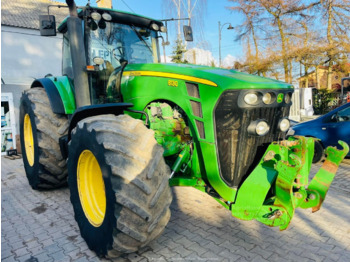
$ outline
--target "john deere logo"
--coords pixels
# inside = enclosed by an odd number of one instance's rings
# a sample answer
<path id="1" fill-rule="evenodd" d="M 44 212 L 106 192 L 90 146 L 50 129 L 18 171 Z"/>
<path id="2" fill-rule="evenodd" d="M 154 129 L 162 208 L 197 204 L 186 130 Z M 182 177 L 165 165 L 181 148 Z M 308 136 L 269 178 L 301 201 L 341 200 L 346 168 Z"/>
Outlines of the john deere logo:
<path id="1" fill-rule="evenodd" d="M 278 93 L 277 99 L 278 104 L 279 103 L 283 102 L 284 94 L 280 93 L 279 95 Z"/>

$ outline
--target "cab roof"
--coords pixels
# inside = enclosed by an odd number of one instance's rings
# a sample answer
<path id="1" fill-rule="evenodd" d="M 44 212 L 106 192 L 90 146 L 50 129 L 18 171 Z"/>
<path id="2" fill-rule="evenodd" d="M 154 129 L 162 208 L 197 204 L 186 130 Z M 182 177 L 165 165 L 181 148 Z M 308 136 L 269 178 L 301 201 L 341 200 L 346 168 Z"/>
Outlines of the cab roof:
<path id="1" fill-rule="evenodd" d="M 97 12 L 101 14 L 106 13 L 110 14 L 112 17 L 112 22 L 115 22 L 125 24 L 131 24 L 135 26 L 148 27 L 153 23 L 155 23 L 159 26 L 161 26 L 164 24 L 159 20 L 158 20 L 128 12 L 106 8 L 94 7 L 89 6 L 85 6 L 83 7 L 78 7 L 78 15 L 81 19 L 82 18 L 85 11 L 93 12 Z M 65 33 L 67 30 L 67 18 L 65 18 L 59 26 L 57 30 L 61 33 Z"/>

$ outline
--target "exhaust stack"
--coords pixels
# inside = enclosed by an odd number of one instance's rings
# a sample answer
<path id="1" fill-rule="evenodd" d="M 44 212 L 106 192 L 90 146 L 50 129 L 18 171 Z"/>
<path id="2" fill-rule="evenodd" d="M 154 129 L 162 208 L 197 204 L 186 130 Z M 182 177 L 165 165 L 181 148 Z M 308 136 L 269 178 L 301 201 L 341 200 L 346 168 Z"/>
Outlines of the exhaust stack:
<path id="1" fill-rule="evenodd" d="M 74 78 L 75 98 L 77 108 L 88 105 L 91 105 L 88 78 L 86 67 L 87 66 L 85 49 L 83 33 L 83 27 L 82 20 L 78 17 L 77 8 L 74 0 L 65 0 L 69 8 L 70 16 L 67 20 L 68 34 L 70 41 L 70 46 Z"/>

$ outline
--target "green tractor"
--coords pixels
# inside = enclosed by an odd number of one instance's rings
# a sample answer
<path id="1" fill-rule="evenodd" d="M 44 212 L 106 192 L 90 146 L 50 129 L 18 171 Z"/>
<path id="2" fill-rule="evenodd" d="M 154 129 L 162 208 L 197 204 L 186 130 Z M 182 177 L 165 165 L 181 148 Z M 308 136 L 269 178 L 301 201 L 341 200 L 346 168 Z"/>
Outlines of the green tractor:
<path id="1" fill-rule="evenodd" d="M 20 128 L 24 167 L 32 189 L 53 189 L 68 184 L 75 215 L 82 236 L 90 248 L 100 256 L 113 257 L 136 251 L 160 235 L 169 221 L 172 197 L 170 186 L 191 186 L 213 197 L 236 217 L 245 220 L 255 219 L 269 226 L 279 226 L 281 230 L 287 228 L 297 207 L 319 209 L 340 163 L 349 149 L 347 143 L 339 142 L 343 149 L 326 148 L 327 160 L 309 184 L 308 177 L 314 152 L 314 142 L 313 138 L 297 137 L 284 138 L 289 126 L 288 118 L 293 90 L 292 85 L 231 70 L 186 64 L 160 64 L 159 35 L 165 31 L 163 22 L 130 13 L 88 6 L 77 8 L 73 0 L 66 0 L 71 15 L 57 28 L 63 35 L 63 76 L 49 76 L 34 81 L 30 89 L 22 94 L 20 110 Z M 47 35 L 56 34 L 52 16 L 41 17 L 42 34 Z M 191 29 L 187 26 L 186 39 L 191 40 Z"/>

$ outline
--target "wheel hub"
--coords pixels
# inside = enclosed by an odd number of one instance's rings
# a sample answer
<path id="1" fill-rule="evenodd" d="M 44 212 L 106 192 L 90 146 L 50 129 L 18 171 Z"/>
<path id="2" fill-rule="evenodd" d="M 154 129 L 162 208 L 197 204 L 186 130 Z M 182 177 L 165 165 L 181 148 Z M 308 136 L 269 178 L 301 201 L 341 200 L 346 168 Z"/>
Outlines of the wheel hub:
<path id="1" fill-rule="evenodd" d="M 34 140 L 33 135 L 31 122 L 29 114 L 26 114 L 24 118 L 24 128 L 23 126 L 24 137 L 25 151 L 27 160 L 30 166 L 33 166 L 34 164 Z"/>
<path id="2" fill-rule="evenodd" d="M 79 157 L 77 168 L 77 181 L 80 200 L 82 207 L 86 217 L 92 226 L 99 227 L 103 222 L 105 216 L 106 208 L 106 202 L 105 187 L 101 169 L 99 164 L 93 153 L 89 150 L 84 150 Z"/>

